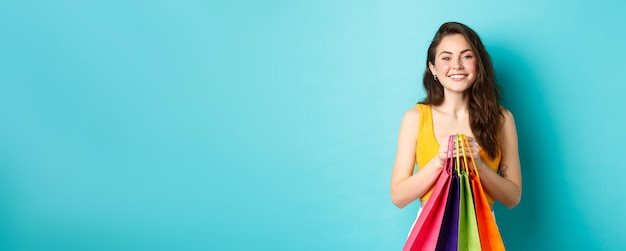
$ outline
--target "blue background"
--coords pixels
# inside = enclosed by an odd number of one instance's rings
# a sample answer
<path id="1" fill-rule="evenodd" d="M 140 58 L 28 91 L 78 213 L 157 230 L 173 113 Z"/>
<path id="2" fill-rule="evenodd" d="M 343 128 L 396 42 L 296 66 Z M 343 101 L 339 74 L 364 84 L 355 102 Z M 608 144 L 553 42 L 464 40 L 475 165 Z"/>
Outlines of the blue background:
<path id="1" fill-rule="evenodd" d="M 445 21 L 461 21 L 478 31 L 492 56 L 507 106 L 516 115 L 524 183 L 522 203 L 512 210 L 496 205 L 496 216 L 508 250 L 624 250 L 625 217 L 623 152 L 626 148 L 624 92 L 626 2 L 616 1 L 399 1 L 60 1 L 0 1 L 0 250 L 400 250 L 419 206 L 415 203 L 402 210 L 395 208 L 389 199 L 389 183 L 401 115 L 424 96 L 421 83 L 427 46 L 437 28 Z"/>

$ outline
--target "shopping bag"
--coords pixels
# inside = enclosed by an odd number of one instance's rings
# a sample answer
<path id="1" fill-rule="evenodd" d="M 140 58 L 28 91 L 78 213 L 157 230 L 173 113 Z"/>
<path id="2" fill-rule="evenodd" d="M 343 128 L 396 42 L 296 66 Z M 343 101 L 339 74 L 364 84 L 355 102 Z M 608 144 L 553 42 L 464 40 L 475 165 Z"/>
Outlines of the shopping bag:
<path id="1" fill-rule="evenodd" d="M 453 169 L 451 175 L 451 182 L 444 214 L 442 221 L 441 229 L 439 233 L 439 237 L 437 241 L 436 251 L 457 251 L 458 249 L 459 224 L 460 196 L 459 178 L 458 171 Z"/>
<path id="2" fill-rule="evenodd" d="M 503 243 L 489 204 L 486 198 L 472 154 L 466 157 L 465 150 L 469 149 L 469 141 L 465 135 L 454 135 L 449 138 L 448 149 L 449 154 L 456 148 L 457 156 L 453 158 L 448 157 L 443 169 L 435 184 L 430 198 L 424 207 L 405 244 L 403 251 L 430 250 L 460 251 L 471 250 L 479 250 L 496 251 L 505 250 Z"/>
<path id="3" fill-rule="evenodd" d="M 448 157 L 443 169 L 434 185 L 433 191 L 412 229 L 406 242 L 402 251 L 434 250 L 436 246 L 447 201 L 451 180 L 451 172 L 454 164 L 451 157 L 452 147 L 454 144 L 454 136 L 450 136 L 449 141 L 449 146 Z"/>
<path id="4" fill-rule="evenodd" d="M 466 145 L 467 139 L 465 135 L 459 135 L 457 143 L 457 153 L 460 147 L 461 154 L 457 154 L 457 164 L 460 171 L 460 204 L 459 227 L 458 250 L 468 250 L 477 251 L 481 250 L 480 240 L 474 203 L 470 181 L 468 173 L 470 172 L 470 168 L 473 169 L 468 162 L 465 152 L 469 148 L 469 144 Z"/>
<path id="5" fill-rule="evenodd" d="M 478 228 L 481 249 L 484 251 L 501 251 L 505 250 L 504 244 L 490 207 L 484 192 L 480 179 L 480 177 L 476 169 L 475 160 L 470 155 L 472 168 L 469 171 L 469 175 L 471 182 L 471 187 L 474 200 L 476 217 Z M 469 145 L 468 139 L 464 139 L 465 144 Z"/>

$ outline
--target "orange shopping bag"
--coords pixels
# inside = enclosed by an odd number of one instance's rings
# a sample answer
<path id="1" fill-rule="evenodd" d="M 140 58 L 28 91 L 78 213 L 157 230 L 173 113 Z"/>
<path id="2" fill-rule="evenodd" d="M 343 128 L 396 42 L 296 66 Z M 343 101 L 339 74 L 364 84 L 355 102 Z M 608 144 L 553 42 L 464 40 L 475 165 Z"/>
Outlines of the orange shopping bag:
<path id="1" fill-rule="evenodd" d="M 475 209 L 481 248 L 484 251 L 498 251 L 505 250 L 504 244 L 490 207 L 484 192 L 480 179 L 480 177 L 476 169 L 475 161 L 471 155 L 471 163 L 472 167 L 469 172 L 472 186 L 472 191 L 474 198 Z M 465 145 L 469 146 L 469 142 L 464 137 Z"/>

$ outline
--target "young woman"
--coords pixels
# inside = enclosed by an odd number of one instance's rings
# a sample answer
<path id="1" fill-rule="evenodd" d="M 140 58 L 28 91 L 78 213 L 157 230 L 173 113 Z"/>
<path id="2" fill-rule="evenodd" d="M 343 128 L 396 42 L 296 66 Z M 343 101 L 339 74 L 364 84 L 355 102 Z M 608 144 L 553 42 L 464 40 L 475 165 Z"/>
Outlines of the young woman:
<path id="1" fill-rule="evenodd" d="M 400 129 L 397 151 L 391 179 L 391 199 L 397 207 L 402 208 L 419 198 L 423 207 L 429 198 L 434 184 L 442 170 L 447 154 L 449 136 L 458 133 L 468 135 L 470 147 L 468 153 L 474 157 L 486 196 L 492 206 L 495 200 L 512 209 L 520 202 L 522 186 L 517 134 L 513 114 L 499 104 L 500 98 L 491 60 L 478 35 L 470 28 L 460 23 L 451 22 L 442 24 L 428 48 L 426 66 L 423 80 L 427 97 L 405 113 Z M 413 172 L 417 163 L 417 172 Z"/>

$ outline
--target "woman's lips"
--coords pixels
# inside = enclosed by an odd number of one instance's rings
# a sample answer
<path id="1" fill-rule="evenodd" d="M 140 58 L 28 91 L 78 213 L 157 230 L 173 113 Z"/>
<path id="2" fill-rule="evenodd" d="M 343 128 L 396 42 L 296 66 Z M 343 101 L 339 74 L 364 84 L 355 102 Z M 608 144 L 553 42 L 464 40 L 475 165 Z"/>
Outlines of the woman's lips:
<path id="1" fill-rule="evenodd" d="M 467 76 L 468 75 L 458 74 L 453 74 L 448 77 L 455 81 L 459 81 L 464 80 Z"/>

